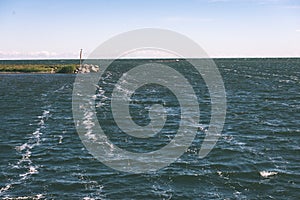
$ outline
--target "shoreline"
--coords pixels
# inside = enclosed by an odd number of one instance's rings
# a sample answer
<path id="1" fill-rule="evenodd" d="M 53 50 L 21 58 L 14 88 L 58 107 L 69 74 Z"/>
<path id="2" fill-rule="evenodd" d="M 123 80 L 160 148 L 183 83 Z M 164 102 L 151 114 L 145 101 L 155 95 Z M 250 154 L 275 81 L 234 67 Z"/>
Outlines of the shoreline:
<path id="1" fill-rule="evenodd" d="M 4 71 L 0 71 L 0 75 L 3 74 L 65 74 L 63 73 L 57 73 L 53 72 L 55 73 L 49 72 L 17 72 L 19 71 L 14 72 Z M 65 73 L 68 74 L 74 74 L 72 73 Z"/>
<path id="2" fill-rule="evenodd" d="M 57 60 L 59 59 L 39 60 L 35 59 L 31 60 L 25 59 L 27 60 L 0 60 L 0 74 L 59 74 L 57 73 L 65 74 L 88 73 L 98 71 L 94 67 L 100 69 L 99 66 L 91 64 L 85 64 L 88 63 L 94 63 L 100 60 L 88 59 L 84 59 L 81 67 L 78 59 L 65 59 Z M 253 61 L 260 60 L 264 62 L 273 61 L 286 63 L 284 62 L 290 62 L 294 63 L 298 65 L 300 62 L 300 58 L 296 57 L 282 58 L 284 57 L 271 58 L 265 57 L 267 58 L 210 58 L 218 64 L 220 62 L 227 62 L 229 61 L 238 63 L 248 61 Z M 177 62 L 183 59 L 165 58 L 141 58 L 137 59 L 118 59 L 126 61 L 132 60 L 146 60 L 160 62 Z M 104 61 L 107 59 L 103 59 Z"/>
<path id="3" fill-rule="evenodd" d="M 71 64 L 52 63 L 47 64 L 35 63 L 37 61 L 33 61 L 26 63 L 17 63 L 21 61 L 10 61 L 10 62 L 2 64 L 0 64 L 0 74 L 19 74 L 23 73 L 25 74 L 29 73 L 40 74 L 45 74 L 66 73 L 75 73 L 75 70 L 79 68 L 79 64 L 75 64 L 69 63 Z"/>

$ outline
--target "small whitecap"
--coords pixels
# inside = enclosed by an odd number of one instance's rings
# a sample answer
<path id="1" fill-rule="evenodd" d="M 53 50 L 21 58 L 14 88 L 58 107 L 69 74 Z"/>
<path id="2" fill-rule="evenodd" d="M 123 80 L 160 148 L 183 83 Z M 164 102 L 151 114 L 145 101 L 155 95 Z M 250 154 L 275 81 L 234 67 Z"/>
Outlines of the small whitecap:
<path id="1" fill-rule="evenodd" d="M 38 173 L 38 172 L 37 168 L 33 166 L 29 166 L 29 174 L 34 174 Z"/>
<path id="2" fill-rule="evenodd" d="M 94 198 L 88 197 L 84 197 L 83 200 L 94 200 Z"/>
<path id="3" fill-rule="evenodd" d="M 94 133 L 93 135 L 91 131 L 89 131 L 85 134 L 85 138 L 86 136 L 88 140 L 91 140 L 96 141 L 97 139 L 96 135 Z"/>
<path id="4" fill-rule="evenodd" d="M 9 190 L 10 189 L 12 185 L 10 184 L 6 185 L 6 186 L 1 188 L 0 190 L 0 194 L 5 191 Z"/>
<path id="5" fill-rule="evenodd" d="M 273 176 L 277 174 L 278 174 L 278 172 L 266 171 L 263 171 L 259 172 L 262 177 L 267 178 L 271 176 Z"/>
<path id="6" fill-rule="evenodd" d="M 44 125 L 44 120 L 42 118 L 41 121 L 37 124 L 41 126 Z"/>
<path id="7" fill-rule="evenodd" d="M 51 111 L 45 110 L 43 112 L 43 116 L 48 115 L 50 112 Z"/>
<path id="8" fill-rule="evenodd" d="M 36 199 L 40 199 L 44 198 L 44 195 L 42 194 L 37 194 L 36 197 Z"/>
<path id="9" fill-rule="evenodd" d="M 98 108 L 103 106 L 107 104 L 103 103 L 100 102 L 96 104 L 95 107 Z"/>
<path id="10" fill-rule="evenodd" d="M 63 136 L 59 136 L 59 142 L 57 143 L 61 144 L 63 139 Z"/>
<path id="11" fill-rule="evenodd" d="M 16 146 L 15 149 L 18 151 L 22 151 L 30 146 L 26 143 L 24 143 L 24 144 L 20 146 Z"/>
<path id="12" fill-rule="evenodd" d="M 31 134 L 36 135 L 41 135 L 42 134 L 39 130 L 38 128 L 36 131 Z"/>

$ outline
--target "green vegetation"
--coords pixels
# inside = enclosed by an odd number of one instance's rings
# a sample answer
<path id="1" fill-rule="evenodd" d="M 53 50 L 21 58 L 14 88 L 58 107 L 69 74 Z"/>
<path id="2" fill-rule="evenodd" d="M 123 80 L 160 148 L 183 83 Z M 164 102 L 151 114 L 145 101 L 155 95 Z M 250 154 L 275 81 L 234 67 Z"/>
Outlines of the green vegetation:
<path id="1" fill-rule="evenodd" d="M 55 71 L 58 73 L 74 73 L 76 69 L 76 66 L 72 65 L 67 65 L 69 66 L 63 66 L 59 68 L 57 68 L 59 69 Z"/>
<path id="2" fill-rule="evenodd" d="M 1 72 L 12 73 L 74 73 L 74 72 L 79 65 L 74 64 L 64 65 L 66 64 L 51 65 L 31 64 L 9 64 L 11 65 L 5 64 L 0 64 L 0 74 Z"/>
<path id="3" fill-rule="evenodd" d="M 32 65 L 28 64 L 30 65 L 0 65 L 0 72 L 18 72 L 25 73 L 36 72 L 36 73 L 40 72 L 51 73 L 52 70 L 53 72 L 53 68 L 41 65 Z"/>

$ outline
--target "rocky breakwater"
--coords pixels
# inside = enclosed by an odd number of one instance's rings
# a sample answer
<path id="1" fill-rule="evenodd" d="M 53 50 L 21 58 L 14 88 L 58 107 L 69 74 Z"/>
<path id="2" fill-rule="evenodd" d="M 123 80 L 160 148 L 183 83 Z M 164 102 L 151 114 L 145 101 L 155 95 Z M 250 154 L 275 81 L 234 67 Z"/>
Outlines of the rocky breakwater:
<path id="1" fill-rule="evenodd" d="M 76 68 L 75 73 L 94 73 L 99 72 L 100 69 L 98 65 L 88 64 L 85 64 L 81 65 L 77 70 Z"/>

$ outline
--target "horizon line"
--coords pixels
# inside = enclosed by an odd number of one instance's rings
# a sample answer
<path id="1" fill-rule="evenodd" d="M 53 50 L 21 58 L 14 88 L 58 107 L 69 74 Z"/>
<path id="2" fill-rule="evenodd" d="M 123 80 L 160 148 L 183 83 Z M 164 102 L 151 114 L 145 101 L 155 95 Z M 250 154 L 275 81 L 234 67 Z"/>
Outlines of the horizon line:
<path id="1" fill-rule="evenodd" d="M 195 58 L 189 57 L 191 58 L 170 57 L 132 57 L 114 58 L 82 58 L 82 60 L 93 60 L 97 59 L 101 60 L 112 59 L 153 59 L 180 59 L 178 60 L 187 59 L 247 59 L 259 59 L 268 59 L 274 58 L 272 59 L 279 58 L 287 59 L 290 58 L 300 58 L 300 56 L 261 56 L 263 57 L 255 56 L 244 56 L 246 57 L 234 56 L 231 57 L 227 56 L 224 57 L 220 56 L 221 57 L 215 56 L 217 57 L 209 57 Z M 0 58 L 0 61 L 13 60 L 80 60 L 80 58 Z"/>

